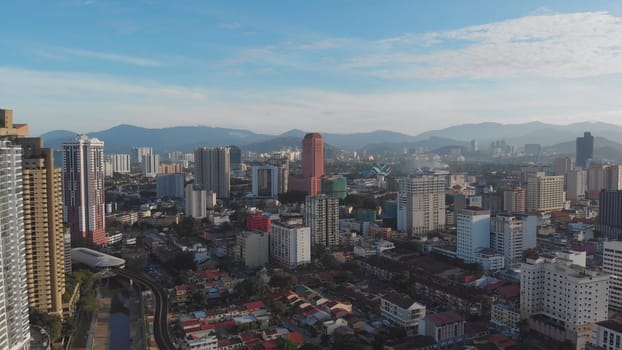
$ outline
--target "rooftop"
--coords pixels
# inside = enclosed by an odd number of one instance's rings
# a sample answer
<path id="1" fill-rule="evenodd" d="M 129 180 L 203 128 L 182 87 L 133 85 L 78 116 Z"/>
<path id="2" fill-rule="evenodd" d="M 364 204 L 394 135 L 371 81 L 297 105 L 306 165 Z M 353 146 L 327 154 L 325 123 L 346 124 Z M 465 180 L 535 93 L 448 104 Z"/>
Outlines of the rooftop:
<path id="1" fill-rule="evenodd" d="M 453 312 L 441 312 L 443 313 L 429 314 L 425 318 L 435 324 L 437 327 L 458 322 L 462 322 L 464 321 L 463 317 Z"/>

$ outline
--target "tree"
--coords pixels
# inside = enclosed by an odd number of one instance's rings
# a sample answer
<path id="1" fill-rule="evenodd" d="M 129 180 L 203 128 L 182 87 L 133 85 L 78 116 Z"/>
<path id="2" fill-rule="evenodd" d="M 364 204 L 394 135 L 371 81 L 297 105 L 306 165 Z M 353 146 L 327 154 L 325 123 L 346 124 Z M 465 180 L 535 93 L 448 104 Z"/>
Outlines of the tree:
<path id="1" fill-rule="evenodd" d="M 167 267 L 179 270 L 196 270 L 196 263 L 194 259 L 194 254 L 191 252 L 183 252 L 178 254 L 174 259 L 167 264 Z"/>
<path id="2" fill-rule="evenodd" d="M 100 307 L 100 305 L 98 301 L 96 296 L 91 294 L 90 294 L 83 296 L 80 300 L 80 309 L 88 313 L 95 313 L 99 311 Z"/>
<path id="3" fill-rule="evenodd" d="M 276 272 L 271 276 L 270 281 L 270 286 L 279 289 L 290 289 L 295 286 L 298 282 L 296 276 L 290 273 L 284 272 Z"/>
<path id="4" fill-rule="evenodd" d="M 52 340 L 54 341 L 60 338 L 62 331 L 63 327 L 62 320 L 59 315 L 53 315 L 45 313 L 38 309 L 34 308 L 29 308 L 29 314 L 30 324 L 37 325 L 45 329 Z"/>

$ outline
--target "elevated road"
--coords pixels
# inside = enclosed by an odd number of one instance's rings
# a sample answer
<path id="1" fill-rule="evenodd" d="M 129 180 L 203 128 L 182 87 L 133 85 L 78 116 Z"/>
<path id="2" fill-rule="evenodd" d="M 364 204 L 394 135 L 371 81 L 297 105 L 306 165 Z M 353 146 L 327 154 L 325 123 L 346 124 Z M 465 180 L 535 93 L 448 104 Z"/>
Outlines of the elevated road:
<path id="1" fill-rule="evenodd" d="M 176 350 L 177 348 L 172 340 L 169 332 L 167 316 L 168 316 L 169 301 L 165 290 L 148 276 L 144 273 L 130 271 L 122 269 L 114 269 L 113 271 L 118 275 L 131 279 L 135 282 L 140 284 L 151 290 L 155 298 L 154 336 L 157 344 L 160 350 Z"/>

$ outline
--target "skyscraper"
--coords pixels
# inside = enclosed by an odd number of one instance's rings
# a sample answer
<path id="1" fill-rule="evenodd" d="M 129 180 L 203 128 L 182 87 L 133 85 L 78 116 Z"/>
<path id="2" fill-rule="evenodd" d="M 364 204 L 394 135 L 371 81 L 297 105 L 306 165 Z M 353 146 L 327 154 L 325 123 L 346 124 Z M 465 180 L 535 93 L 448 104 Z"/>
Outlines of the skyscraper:
<path id="1" fill-rule="evenodd" d="M 26 251 L 26 262 L 29 305 L 43 311 L 62 315 L 62 295 L 65 290 L 64 244 L 61 172 L 61 168 L 54 168 L 54 155 L 52 149 L 43 147 L 43 140 L 39 137 L 26 137 L 27 125 L 20 125 L 24 132 L 18 132 L 12 121 L 12 111 L 0 110 L 1 121 L 0 126 L 0 139 L 9 140 L 13 144 L 22 148 L 23 214 Z"/>
<path id="2" fill-rule="evenodd" d="M 311 133 L 306 134 L 302 142 L 302 174 L 308 185 L 307 194 L 313 196 L 321 192 L 321 184 L 320 179 L 324 174 L 324 142 L 322 136 L 318 133 Z"/>
<path id="3" fill-rule="evenodd" d="M 22 150 L 20 146 L 13 145 L 8 141 L 0 141 L 0 221 L 1 225 L 0 266 L 0 349 L 28 349 L 30 335 L 29 330 L 28 295 L 25 237 L 22 168 Z M 6 111 L 0 111 L 6 116 Z"/>
<path id="4" fill-rule="evenodd" d="M 267 161 L 268 165 L 276 166 L 278 168 L 279 172 L 278 180 L 279 184 L 279 194 L 288 192 L 289 185 L 288 187 L 289 173 L 289 159 L 285 155 L 279 154 L 273 154 Z"/>
<path id="5" fill-rule="evenodd" d="M 206 215 L 207 203 L 207 193 L 201 185 L 188 184 L 185 188 L 185 216 L 195 218 L 205 218 L 207 214 Z"/>
<path id="6" fill-rule="evenodd" d="M 98 245 L 108 244 L 108 240 L 105 228 L 105 223 L 104 162 L 104 143 L 96 138 L 90 139 L 84 135 L 80 135 L 73 140 L 63 143 L 63 196 L 64 218 L 71 228 L 72 240 L 77 241 L 84 239 Z"/>
<path id="7" fill-rule="evenodd" d="M 622 190 L 603 190 L 600 192 L 599 205 L 599 227 L 602 234 L 610 239 L 622 240 L 622 215 L 619 214 L 622 213 Z"/>
<path id="8" fill-rule="evenodd" d="M 519 267 L 522 259 L 523 243 L 523 222 L 520 217 L 517 217 L 509 215 L 498 215 L 495 217 L 491 218 L 490 227 L 491 236 L 490 237 L 491 247 L 498 253 L 504 255 L 505 267 Z"/>
<path id="9" fill-rule="evenodd" d="M 109 158 L 112 165 L 112 172 L 122 174 L 129 174 L 131 170 L 130 158 L 130 154 L 109 154 Z"/>
<path id="10" fill-rule="evenodd" d="M 589 168 L 589 163 L 593 157 L 593 147 L 594 139 L 590 132 L 585 132 L 583 137 L 577 137 L 576 142 L 576 166 L 585 169 Z"/>
<path id="11" fill-rule="evenodd" d="M 276 198 L 279 193 L 279 168 L 275 166 L 252 166 L 252 192 L 255 197 L 268 198 Z"/>
<path id="12" fill-rule="evenodd" d="M 571 158 L 567 157 L 563 157 L 561 158 L 555 158 L 554 161 L 553 166 L 555 174 L 556 175 L 564 175 L 575 168 Z"/>
<path id="13" fill-rule="evenodd" d="M 185 174 L 181 173 L 174 174 L 159 174 L 156 179 L 156 189 L 157 197 L 160 198 L 168 197 L 173 198 L 184 198 L 184 194 Z"/>
<path id="14" fill-rule="evenodd" d="M 445 177 L 437 175 L 424 175 L 420 176 L 407 177 L 399 179 L 399 187 L 397 199 L 397 227 L 399 231 L 407 232 L 412 235 L 422 235 L 444 229 L 446 221 L 445 216 Z"/>
<path id="15" fill-rule="evenodd" d="M 133 146 L 131 156 L 132 154 L 132 162 L 140 164 L 141 162 L 142 164 L 143 158 L 144 156 L 151 155 L 153 152 L 151 147 L 134 147 Z"/>
<path id="16" fill-rule="evenodd" d="M 195 152 L 195 183 L 203 186 L 206 191 L 212 191 L 216 193 L 219 198 L 229 198 L 230 194 L 230 176 L 231 172 L 230 159 L 230 149 L 227 147 L 200 147 Z"/>
<path id="17" fill-rule="evenodd" d="M 236 170 L 241 170 L 242 159 L 241 156 L 241 151 L 239 147 L 234 145 L 230 145 L 229 147 L 230 151 L 230 161 L 231 169 Z"/>
<path id="18" fill-rule="evenodd" d="M 304 218 L 305 225 L 311 228 L 312 245 L 321 245 L 329 248 L 338 245 L 339 219 L 339 202 L 337 198 L 328 196 L 322 194 L 314 196 L 307 196 L 305 201 Z"/>
<path id="19" fill-rule="evenodd" d="M 159 159 L 159 155 L 155 154 L 152 154 L 143 156 L 142 166 L 143 170 L 143 177 L 155 178 L 159 171 L 160 164 Z"/>
<path id="20" fill-rule="evenodd" d="M 490 248 L 490 211 L 477 208 L 470 208 L 468 209 L 463 209 L 458 213 L 457 222 L 457 251 L 456 256 L 460 259 L 467 263 L 471 263 L 475 262 L 475 253 L 478 248 Z"/>
<path id="21" fill-rule="evenodd" d="M 527 186 L 526 207 L 527 211 L 547 211 L 560 210 L 564 208 L 565 199 L 564 184 L 564 176 L 546 176 L 544 172 L 528 173 Z"/>
<path id="22" fill-rule="evenodd" d="M 509 213 L 521 213 L 525 212 L 525 191 L 522 187 L 517 187 L 510 190 L 503 190 L 503 210 Z"/>

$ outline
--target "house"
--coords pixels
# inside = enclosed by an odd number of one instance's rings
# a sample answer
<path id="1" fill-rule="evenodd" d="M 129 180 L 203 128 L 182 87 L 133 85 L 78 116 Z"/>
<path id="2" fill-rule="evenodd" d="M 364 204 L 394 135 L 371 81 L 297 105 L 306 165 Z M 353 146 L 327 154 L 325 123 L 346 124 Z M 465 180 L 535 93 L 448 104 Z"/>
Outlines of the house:
<path id="1" fill-rule="evenodd" d="M 455 343 L 462 342 L 464 339 L 464 326 L 465 322 L 463 317 L 453 312 L 443 312 L 441 313 L 429 314 L 425 316 L 419 328 L 419 335 L 431 336 L 441 347 L 445 347 Z"/>
<path id="2" fill-rule="evenodd" d="M 391 324 L 405 329 L 408 331 L 416 331 L 420 323 L 425 316 L 426 312 L 425 306 L 414 301 L 409 296 L 397 292 L 393 290 L 391 290 L 381 297 L 381 304 L 380 309 L 382 317 Z"/>
<path id="3" fill-rule="evenodd" d="M 348 322 L 342 318 L 338 318 L 336 319 L 323 322 L 322 329 L 323 333 L 330 336 L 333 334 L 334 330 L 342 326 L 348 326 Z"/>

